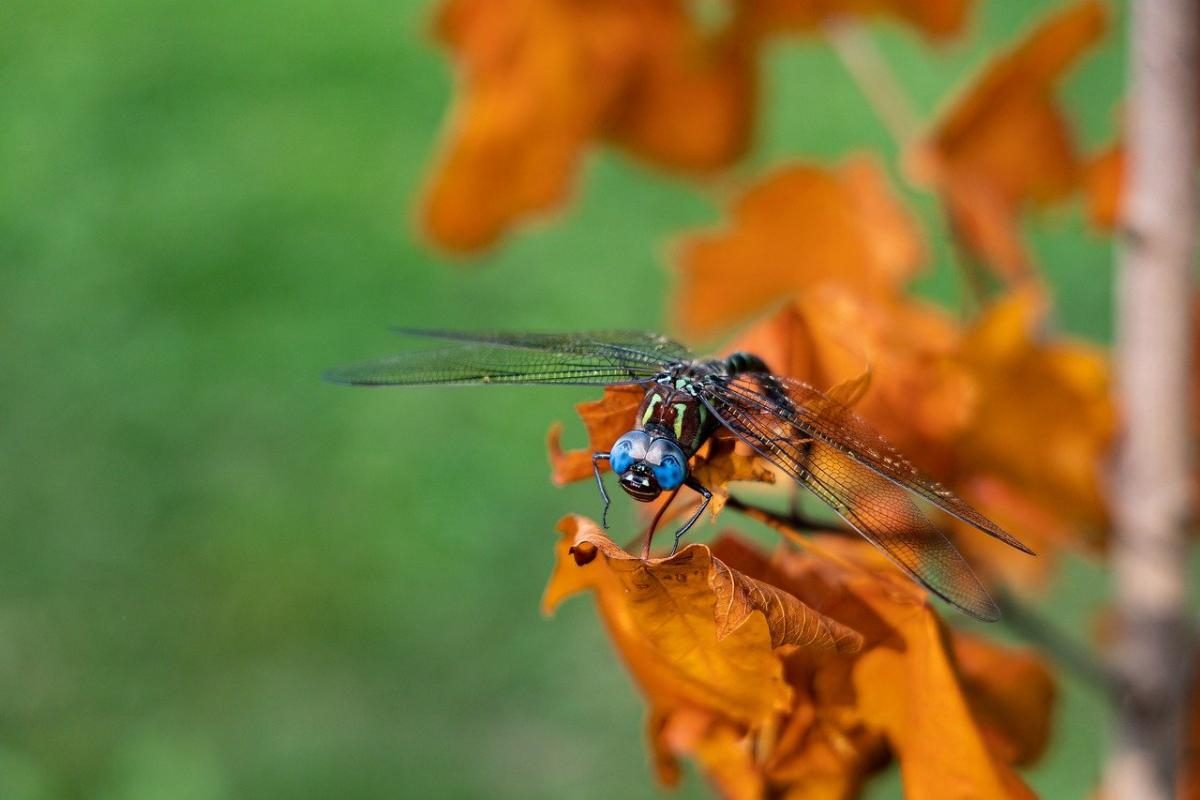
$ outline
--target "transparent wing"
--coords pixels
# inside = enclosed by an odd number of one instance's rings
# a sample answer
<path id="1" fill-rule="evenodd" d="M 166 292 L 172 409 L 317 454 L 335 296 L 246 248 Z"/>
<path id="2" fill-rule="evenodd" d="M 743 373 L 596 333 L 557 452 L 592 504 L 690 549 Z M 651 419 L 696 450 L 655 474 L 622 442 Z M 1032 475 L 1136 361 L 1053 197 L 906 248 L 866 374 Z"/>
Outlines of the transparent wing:
<path id="1" fill-rule="evenodd" d="M 704 397 L 710 409 L 727 427 L 757 451 L 828 504 L 845 521 L 893 560 L 904 572 L 942 598 L 976 618 L 991 622 L 1000 618 L 1000 611 L 977 577 L 949 540 L 923 515 L 903 489 L 819 438 L 798 436 L 794 425 L 770 412 L 718 395 Z"/>
<path id="2" fill-rule="evenodd" d="M 625 358 L 663 365 L 694 359 L 687 347 L 662 335 L 641 331 L 617 330 L 564 333 L 508 332 L 485 331 L 471 332 L 421 329 L 394 327 L 393 332 L 410 336 L 542 350 L 551 350 L 565 353 L 578 352 L 581 348 L 589 353 L 597 347 L 622 353 Z"/>
<path id="3" fill-rule="evenodd" d="M 1033 555 L 1031 549 L 941 485 L 925 476 L 889 443 L 858 416 L 823 393 L 800 381 L 784 377 L 755 373 L 748 373 L 718 380 L 709 384 L 708 390 L 726 402 L 760 415 L 772 416 L 799 437 L 820 441 L 886 479 L 923 498 L 944 511 L 1021 551 Z"/>
<path id="4" fill-rule="evenodd" d="M 432 350 L 419 350 L 329 370 L 324 374 L 327 380 L 351 385 L 540 384 L 594 385 L 637 384 L 652 380 L 676 360 L 668 354 L 680 345 L 644 333 L 636 340 L 631 333 L 615 341 L 603 341 L 592 334 L 570 335 L 532 334 L 477 334 L 434 331 L 404 331 L 418 335 L 455 341 L 453 345 Z M 656 344 L 663 348 L 660 354 L 649 349 Z"/>

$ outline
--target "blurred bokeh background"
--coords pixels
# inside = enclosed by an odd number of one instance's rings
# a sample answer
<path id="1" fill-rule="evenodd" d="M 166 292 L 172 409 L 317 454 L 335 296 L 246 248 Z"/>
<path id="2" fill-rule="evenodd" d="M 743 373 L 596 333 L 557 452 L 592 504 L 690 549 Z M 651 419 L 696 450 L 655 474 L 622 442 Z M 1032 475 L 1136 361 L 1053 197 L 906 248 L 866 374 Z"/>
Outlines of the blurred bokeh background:
<path id="1" fill-rule="evenodd" d="M 719 200 L 609 151 L 590 154 L 573 203 L 549 223 L 521 231 L 484 260 L 448 260 L 419 241 L 411 215 L 451 97 L 452 71 L 426 35 L 432 4 L 418 0 L 177 4 L 136 0 L 72 3 L 18 0 L 0 10 L 0 798 L 657 797 L 643 745 L 643 707 L 586 600 L 574 600 L 549 622 L 537 612 L 559 516 L 599 511 L 593 486 L 551 487 L 543 442 L 549 423 L 573 418 L 571 403 L 595 396 L 586 389 L 355 391 L 320 383 L 321 368 L 401 348 L 386 326 L 662 329 L 672 236 L 719 220 Z M 770 49 L 761 125 L 748 174 L 797 156 L 828 161 L 865 147 L 895 159 L 895 146 L 829 47 L 809 38 Z M 926 115 L 1049 6 L 1042 1 L 983 2 L 966 37 L 936 52 L 901 28 L 879 25 L 871 32 Z M 1028 236 L 1056 291 L 1061 329 L 1103 343 L 1110 337 L 1110 242 L 1087 229 L 1078 203 L 1029 222 Z M 1048 797 L 1081 796 L 1097 781 L 1103 745 L 1101 700 L 1066 674 L 1057 737 L 1029 781 Z M 1111 137 L 1123 73 L 1122 18 L 1105 46 L 1069 75 L 1063 94 L 1083 141 L 1094 147 Z M 1105 590 L 1099 570 L 1075 560 L 1041 604 L 1059 625 L 1086 639 L 1087 614 Z M 921 292 L 952 306 L 960 293 L 930 198 L 909 192 L 934 252 Z M 630 504 L 616 497 L 615 526 L 633 526 Z M 692 774 L 678 796 L 705 796 L 705 786 Z M 871 794 L 895 796 L 899 783 L 884 779 Z"/>

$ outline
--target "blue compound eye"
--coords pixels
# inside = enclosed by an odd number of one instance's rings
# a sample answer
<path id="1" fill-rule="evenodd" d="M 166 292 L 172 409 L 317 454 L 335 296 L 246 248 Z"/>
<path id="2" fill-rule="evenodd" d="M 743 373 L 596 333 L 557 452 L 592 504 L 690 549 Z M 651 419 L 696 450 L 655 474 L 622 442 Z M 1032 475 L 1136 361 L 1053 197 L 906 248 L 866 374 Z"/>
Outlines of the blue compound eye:
<path id="1" fill-rule="evenodd" d="M 663 490 L 673 490 L 679 487 L 683 482 L 686 474 L 683 464 L 673 456 L 666 456 L 661 464 L 653 467 L 653 472 L 658 483 Z"/>
<path id="2" fill-rule="evenodd" d="M 650 448 L 646 459 L 652 466 L 656 481 L 663 490 L 673 490 L 679 487 L 685 479 L 687 473 L 685 457 L 677 444 L 666 439 L 657 439 Z"/>
<path id="3" fill-rule="evenodd" d="M 650 436 L 642 431 L 631 431 L 620 438 L 614 445 L 610 454 L 610 466 L 614 473 L 620 475 L 625 473 L 636 461 L 640 461 L 645 458 Z"/>

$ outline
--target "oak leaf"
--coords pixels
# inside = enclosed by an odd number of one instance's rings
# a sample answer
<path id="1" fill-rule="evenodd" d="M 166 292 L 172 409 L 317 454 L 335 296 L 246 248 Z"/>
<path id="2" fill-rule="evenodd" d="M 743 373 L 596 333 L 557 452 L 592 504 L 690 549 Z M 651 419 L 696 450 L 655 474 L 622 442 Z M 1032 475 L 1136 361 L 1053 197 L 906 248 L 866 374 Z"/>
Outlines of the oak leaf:
<path id="1" fill-rule="evenodd" d="M 943 199 L 954 230 L 964 248 L 1008 281 L 1029 277 L 1033 266 L 1021 237 L 1018 215 L 1028 206 L 1041 206 L 1066 198 L 1080 186 L 1081 162 L 1068 122 L 1055 97 L 1055 87 L 1072 64 L 1100 39 L 1107 25 L 1107 11 L 1101 0 L 1083 0 L 1049 17 L 1009 53 L 991 63 L 978 78 L 953 104 L 924 142 L 911 153 L 908 161 L 916 179 L 934 187 Z"/>
<path id="2" fill-rule="evenodd" d="M 710 441 L 708 448 L 699 454 L 692 465 L 690 472 L 701 484 L 709 488 L 713 495 L 709 503 L 710 514 L 714 520 L 723 509 L 729 498 L 729 482 L 754 482 L 771 484 L 776 482 L 776 475 L 770 464 L 747 448 L 742 452 L 731 435 L 717 433 Z"/>
<path id="3" fill-rule="evenodd" d="M 867 298 L 846 287 L 831 284 L 813 288 L 735 341 L 730 349 L 756 352 L 775 371 L 826 389 L 870 370 L 870 385 L 853 409 L 920 468 L 1048 556 L 1062 548 L 1088 542 L 1105 525 L 1106 507 L 1101 479 L 1116 424 L 1106 355 L 1095 347 L 1050 335 L 1044 328 L 1045 298 L 1031 288 L 995 303 L 983 317 L 966 327 L 936 309 L 899 295 L 893 298 Z M 1054 565 L 1053 557 L 1030 559 L 1025 554 L 1000 548 L 967 525 L 952 523 L 956 544 L 991 577 L 1030 586 L 1041 584 Z"/>
<path id="4" fill-rule="evenodd" d="M 1093 156 L 1085 165 L 1084 188 L 1089 216 L 1093 224 L 1098 228 L 1105 231 L 1111 231 L 1118 224 L 1125 169 L 1125 157 L 1123 145 L 1119 142 L 1111 145 Z"/>
<path id="5" fill-rule="evenodd" d="M 622 656 L 653 707 L 660 712 L 697 706 L 743 727 L 762 724 L 773 713 L 787 708 L 791 698 L 775 648 L 786 645 L 819 653 L 851 653 L 862 644 L 859 633 L 828 618 L 783 591 L 739 573 L 713 557 L 707 545 L 692 544 L 669 558 L 642 560 L 617 547 L 592 521 L 573 515 L 560 519 L 555 568 L 543 597 L 543 611 L 550 614 L 565 598 L 588 588 L 595 593 L 599 610 Z"/>
<path id="6" fill-rule="evenodd" d="M 781 299 L 791 298 L 822 282 L 837 281 L 871 297 L 894 292 L 916 272 L 922 258 L 922 244 L 915 223 L 892 193 L 882 169 L 872 160 L 860 156 L 833 170 L 802 163 L 777 171 L 743 193 L 733 203 L 727 228 L 718 232 L 694 234 L 684 240 L 679 251 L 679 279 L 672 305 L 680 328 L 689 335 L 708 334 L 743 319 Z"/>
<path id="7" fill-rule="evenodd" d="M 797 378 L 825 391 L 870 372 L 870 383 L 853 409 L 916 464 L 939 479 L 947 475 L 953 458 L 947 447 L 969 421 L 974 400 L 973 385 L 955 357 L 962 333 L 948 315 L 931 305 L 898 295 L 893 298 L 865 296 L 843 285 L 827 284 L 804 291 L 783 309 L 736 339 L 729 349 L 758 353 L 775 373 Z"/>
<path id="8" fill-rule="evenodd" d="M 562 424 L 554 423 L 548 434 L 547 442 L 551 468 L 551 479 L 558 486 L 593 476 L 592 454 L 596 452 L 608 452 L 619 437 L 634 427 L 636 412 L 645 395 L 645 390 L 636 386 L 615 386 L 605 388 L 602 398 L 577 404 L 576 409 L 585 426 L 588 437 L 588 447 L 564 452 L 561 444 Z M 607 463 L 602 468 L 607 469 Z"/>
<path id="9" fill-rule="evenodd" d="M 738 8 L 757 31 L 793 31 L 803 33 L 819 32 L 823 25 L 847 18 L 865 18 L 880 17 L 891 18 L 908 24 L 929 38 L 936 39 L 949 37 L 961 31 L 973 1 L 969 0 L 743 0 Z"/>
<path id="10" fill-rule="evenodd" d="M 1078 533 L 1097 535 L 1107 527 L 1107 504 L 1103 487 L 1103 471 L 1115 436 L 1116 420 L 1109 366 L 1103 351 L 1083 343 L 1051 338 L 1044 332 L 1047 299 L 1037 290 L 1029 289 L 1014 293 L 992 307 L 966 334 L 959 356 L 978 388 L 973 420 L 953 446 L 966 471 L 1003 480 L 1055 515 L 1078 526 Z"/>
<path id="11" fill-rule="evenodd" d="M 703 31 L 683 0 L 599 0 L 583 3 L 567 0 L 446 0 L 437 19 L 436 34 L 452 50 L 460 68 L 455 109 L 451 112 L 444 153 L 427 189 L 423 226 L 435 242 L 450 249 L 469 252 L 489 246 L 518 220 L 558 205 L 566 196 L 584 150 L 593 140 L 613 140 L 654 161 L 682 169 L 705 170 L 725 165 L 742 153 L 748 140 L 754 93 L 753 53 L 736 37 Z"/>
<path id="12" fill-rule="evenodd" d="M 893 757 L 899 761 L 906 797 L 1032 797 L 1009 764 L 1031 762 L 1045 747 L 1054 692 L 1050 674 L 1033 655 L 950 634 L 924 602 L 921 590 L 901 578 L 881 554 L 865 542 L 818 535 L 810 553 L 778 552 L 769 559 L 736 538 L 724 537 L 714 545 L 714 553 L 732 567 L 803 598 L 820 597 L 826 614 L 852 624 L 864 634 L 864 648 L 856 654 L 815 658 L 801 650 L 787 656 L 786 680 L 795 690 L 795 702 L 752 740 L 718 718 L 680 711 L 658 721 L 654 748 L 669 775 L 671 756 L 693 755 L 729 796 L 854 797 L 864 780 Z"/>
<path id="13" fill-rule="evenodd" d="M 980 637 L 956 631 L 951 638 L 953 658 L 975 717 L 992 750 L 1009 764 L 1024 765 L 1035 763 L 1043 754 L 1050 739 L 1052 718 L 1051 711 L 1056 701 L 1057 689 L 1053 676 L 1041 658 L 1027 648 L 1001 647 Z"/>

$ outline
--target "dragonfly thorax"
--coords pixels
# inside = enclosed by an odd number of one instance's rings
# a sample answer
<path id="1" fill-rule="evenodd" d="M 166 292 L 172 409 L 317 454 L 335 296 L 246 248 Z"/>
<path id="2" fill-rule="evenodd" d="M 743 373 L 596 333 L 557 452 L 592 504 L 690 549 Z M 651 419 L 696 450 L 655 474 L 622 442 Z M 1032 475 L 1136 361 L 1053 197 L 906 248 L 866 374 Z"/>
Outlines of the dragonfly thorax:
<path id="1" fill-rule="evenodd" d="M 681 486 L 687 476 L 687 458 L 682 449 L 669 431 L 654 425 L 644 429 L 633 430 L 620 437 L 612 448 L 609 458 L 612 470 L 618 475 L 621 487 L 636 500 L 649 502 L 657 498 L 664 490 L 673 491 Z"/>
<path id="2" fill-rule="evenodd" d="M 669 374 L 650 386 L 637 412 L 635 423 L 637 427 L 645 429 L 659 429 L 678 443 L 688 459 L 695 453 L 715 428 L 714 422 L 698 395 L 699 383 L 695 377 L 681 374 Z"/>

